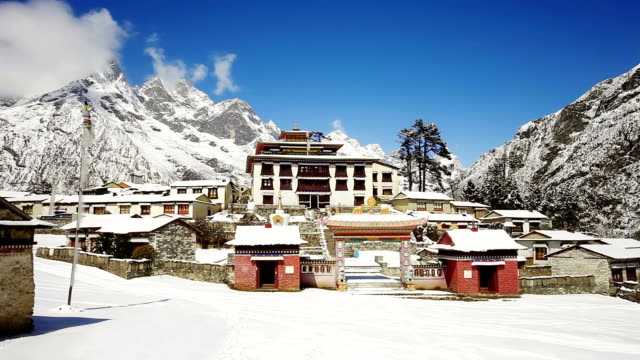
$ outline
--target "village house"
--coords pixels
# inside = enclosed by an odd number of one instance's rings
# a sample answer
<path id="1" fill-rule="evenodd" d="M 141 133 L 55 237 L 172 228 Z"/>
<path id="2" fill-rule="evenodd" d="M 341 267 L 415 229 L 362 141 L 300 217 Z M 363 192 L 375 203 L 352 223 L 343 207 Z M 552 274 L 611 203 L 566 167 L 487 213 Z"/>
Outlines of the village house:
<path id="1" fill-rule="evenodd" d="M 546 255 L 552 270 L 552 275 L 569 275 L 573 276 L 588 275 L 593 275 L 595 279 L 596 291 L 605 294 L 609 293 L 609 286 L 619 286 L 626 281 L 638 282 L 638 269 L 640 269 L 640 241 L 632 239 L 610 239 L 604 238 L 600 239 L 606 244 L 577 244 Z"/>
<path id="2" fill-rule="evenodd" d="M 145 217 L 154 217 L 163 214 L 173 214 L 195 219 L 204 218 L 220 211 L 220 204 L 213 204 L 207 195 L 197 193 L 192 194 L 150 195 L 89 195 L 83 197 L 85 207 L 84 212 L 97 215 L 106 214 L 136 214 Z M 77 212 L 78 204 L 78 195 L 73 195 L 56 196 L 55 213 L 63 213 L 72 214 Z M 43 204 L 43 211 L 47 214 L 50 205 L 48 198 Z"/>
<path id="3" fill-rule="evenodd" d="M 42 203 L 50 199 L 50 195 L 42 195 L 28 194 L 26 195 L 18 196 L 6 199 L 8 201 L 22 210 L 26 214 L 33 217 L 39 217 L 48 214 L 48 206 L 44 207 L 46 206 Z"/>
<path id="4" fill-rule="evenodd" d="M 52 227 L 49 223 L 34 219 L 0 196 L 0 329 L 0 337 L 31 331 L 33 327 L 32 315 L 33 311 L 35 290 L 33 263 L 34 232 L 36 228 L 43 228 Z"/>
<path id="5" fill-rule="evenodd" d="M 78 235 L 81 247 L 87 251 L 95 251 L 95 241 L 104 236 L 116 235 L 125 237 L 132 246 L 138 246 L 149 244 L 156 249 L 158 259 L 186 260 L 191 261 L 195 260 L 197 230 L 192 226 L 181 219 L 170 217 L 142 218 L 138 215 L 85 215 L 81 220 Z M 74 247 L 76 236 L 76 222 L 74 221 L 60 228 L 67 231 L 68 245 Z"/>
<path id="6" fill-rule="evenodd" d="M 318 142 L 312 139 L 312 132 L 300 130 L 296 126 L 293 130 L 280 132 L 279 141 L 258 143 L 255 154 L 247 157 L 246 172 L 251 174 L 253 200 L 256 205 L 268 205 L 275 204 L 275 194 L 281 193 L 283 205 L 303 205 L 309 208 L 324 208 L 328 206 L 361 206 L 365 204 L 365 200 L 374 197 L 379 201 L 388 201 L 398 193 L 398 169 L 375 158 L 337 156 L 337 152 L 344 145 Z"/>
<path id="7" fill-rule="evenodd" d="M 520 236 L 514 239 L 517 243 L 527 248 L 519 251 L 519 255 L 525 257 L 528 264 L 532 264 L 543 265 L 548 264 L 547 254 L 557 251 L 569 246 L 577 244 L 595 244 L 602 243 L 600 240 L 591 236 L 580 232 L 560 230 L 535 230 Z"/>
<path id="8" fill-rule="evenodd" d="M 427 220 L 427 224 L 435 226 L 438 230 L 445 229 L 463 229 L 472 227 L 477 225 L 480 221 L 471 214 L 463 213 L 432 213 L 424 211 L 409 211 L 408 214 L 418 218 L 422 218 Z"/>
<path id="9" fill-rule="evenodd" d="M 234 200 L 233 189 L 234 185 L 230 179 L 226 177 L 220 177 L 214 180 L 200 180 L 180 181 L 172 183 L 170 192 L 172 195 L 187 194 L 204 194 L 208 196 L 211 201 L 211 203 L 220 205 L 220 209 L 227 209 Z"/>
<path id="10" fill-rule="evenodd" d="M 445 277 L 450 290 L 457 293 L 474 294 L 483 293 L 505 295 L 519 295 L 519 289 L 517 251 L 525 248 L 518 244 L 503 230 L 480 230 L 474 228 L 445 231 L 436 245 L 429 247 L 438 251 L 437 258 L 445 264 Z"/>
<path id="11" fill-rule="evenodd" d="M 453 199 L 443 193 L 431 192 L 400 191 L 391 201 L 391 203 L 396 210 L 403 211 L 411 210 L 420 211 L 426 211 L 432 213 L 451 213 L 452 211 L 451 202 Z"/>
<path id="12" fill-rule="evenodd" d="M 476 218 L 479 219 L 486 216 L 491 207 L 487 205 L 479 203 L 466 201 L 451 201 L 452 212 L 468 214 L 472 215 Z"/>
<path id="13" fill-rule="evenodd" d="M 516 237 L 530 232 L 536 230 L 546 230 L 551 229 L 552 225 L 551 221 L 546 215 L 534 210 L 494 210 L 496 209 L 490 211 L 487 215 L 480 219 L 482 225 L 490 227 L 499 224 L 513 237 Z"/>

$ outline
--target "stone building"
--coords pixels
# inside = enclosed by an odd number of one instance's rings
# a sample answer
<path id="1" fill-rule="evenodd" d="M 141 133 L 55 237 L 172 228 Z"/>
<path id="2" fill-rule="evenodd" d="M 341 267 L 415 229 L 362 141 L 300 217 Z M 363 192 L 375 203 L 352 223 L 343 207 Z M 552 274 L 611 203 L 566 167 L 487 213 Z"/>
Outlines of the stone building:
<path id="1" fill-rule="evenodd" d="M 400 211 L 412 210 L 419 211 L 426 211 L 430 213 L 451 213 L 452 209 L 451 202 L 453 199 L 445 194 L 434 192 L 424 192 L 402 191 L 390 201 L 394 208 Z"/>
<path id="2" fill-rule="evenodd" d="M 528 264 L 544 265 L 548 264 L 547 254 L 560 250 L 563 248 L 580 243 L 583 244 L 597 244 L 602 242 L 600 240 L 589 235 L 580 232 L 560 230 L 536 230 L 520 236 L 513 240 L 527 248 L 519 251 L 519 255 L 525 257 Z"/>
<path id="3" fill-rule="evenodd" d="M 491 226 L 499 223 L 512 237 L 516 237 L 534 230 L 548 230 L 552 228 L 552 222 L 547 216 L 537 211 L 531 209 L 529 210 L 492 210 L 485 216 L 481 218 L 481 225 L 487 226 Z"/>
<path id="4" fill-rule="evenodd" d="M 480 230 L 473 228 L 465 229 L 449 230 L 443 234 L 438 242 L 429 248 L 438 250 L 438 259 L 445 264 L 445 275 L 449 289 L 454 292 L 472 294 L 485 293 L 505 295 L 519 295 L 519 289 L 517 251 L 525 248 L 518 244 L 503 230 Z"/>
<path id="5" fill-rule="evenodd" d="M 191 261 L 195 260 L 197 230 L 181 219 L 167 216 L 152 218 L 142 218 L 138 216 L 118 215 L 89 215 L 82 218 L 78 235 L 82 248 L 88 251 L 94 251 L 94 241 L 103 236 L 115 235 L 127 237 L 132 246 L 150 244 L 157 250 L 157 259 L 187 260 Z M 69 245 L 74 246 L 76 231 L 76 221 L 61 227 L 68 231 Z"/>
<path id="6" fill-rule="evenodd" d="M 466 201 L 451 201 L 452 211 L 457 213 L 473 215 L 475 218 L 479 219 L 485 216 L 491 207 L 487 205 L 479 203 Z"/>
<path id="7" fill-rule="evenodd" d="M 577 244 L 555 252 L 548 254 L 547 258 L 551 266 L 553 275 L 593 275 L 595 279 L 597 292 L 605 294 L 609 292 L 609 286 L 621 284 L 626 281 L 637 282 L 640 265 L 640 242 L 633 239 L 601 239 L 608 244 Z"/>
<path id="8" fill-rule="evenodd" d="M 32 317 L 34 303 L 35 287 L 33 276 L 33 256 L 34 232 L 36 228 L 50 227 L 51 224 L 31 218 L 15 206 L 0 197 L 0 336 L 3 336 L 32 331 L 33 325 Z"/>

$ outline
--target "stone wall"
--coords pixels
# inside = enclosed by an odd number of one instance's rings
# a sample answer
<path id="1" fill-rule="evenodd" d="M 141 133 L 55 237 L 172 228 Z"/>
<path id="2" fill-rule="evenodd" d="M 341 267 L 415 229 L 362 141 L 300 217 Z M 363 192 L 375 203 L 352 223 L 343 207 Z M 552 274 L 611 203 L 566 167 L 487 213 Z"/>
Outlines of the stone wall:
<path id="1" fill-rule="evenodd" d="M 552 276 L 564 276 L 568 275 L 572 276 L 581 275 L 593 275 L 595 280 L 595 293 L 608 294 L 609 290 L 609 286 L 611 279 L 611 271 L 609 265 L 608 260 L 602 256 L 580 248 L 574 248 L 555 255 L 548 258 L 552 269 Z"/>
<path id="2" fill-rule="evenodd" d="M 594 276 L 590 275 L 578 275 L 574 276 L 548 276 L 526 277 L 519 277 L 521 294 L 541 294 L 545 295 L 566 294 L 588 294 L 597 293 L 596 288 L 596 281 Z"/>
<path id="3" fill-rule="evenodd" d="M 172 260 L 148 260 L 114 259 L 113 256 L 83 252 L 79 252 L 78 264 L 88 266 L 96 267 L 109 272 L 126 279 L 155 275 L 169 275 L 192 280 L 203 281 L 217 283 L 231 283 L 230 276 L 232 272 L 232 266 L 206 264 L 188 261 Z M 37 256 L 48 259 L 68 262 L 72 262 L 73 258 L 73 248 L 69 247 L 49 248 L 42 247 L 37 250 Z"/>
<path id="4" fill-rule="evenodd" d="M 172 223 L 155 232 L 150 234 L 149 243 L 154 246 L 157 252 L 157 258 L 163 260 L 169 259 L 174 260 L 178 260 L 195 261 L 196 245 L 196 235 L 192 228 L 179 223 Z"/>
<path id="5" fill-rule="evenodd" d="M 345 246 L 352 249 L 354 251 L 393 251 L 400 252 L 400 242 L 392 241 L 394 242 L 376 241 L 369 241 L 357 242 L 347 241 Z"/>
<path id="6" fill-rule="evenodd" d="M 519 273 L 520 277 L 529 277 L 548 276 L 552 276 L 552 270 L 550 265 L 526 265 L 521 268 Z"/>
<path id="7" fill-rule="evenodd" d="M 33 276 L 33 253 L 30 245 L 0 245 L 0 337 L 22 333 L 31 331 L 33 327 L 32 316 L 34 303 L 35 287 Z"/>

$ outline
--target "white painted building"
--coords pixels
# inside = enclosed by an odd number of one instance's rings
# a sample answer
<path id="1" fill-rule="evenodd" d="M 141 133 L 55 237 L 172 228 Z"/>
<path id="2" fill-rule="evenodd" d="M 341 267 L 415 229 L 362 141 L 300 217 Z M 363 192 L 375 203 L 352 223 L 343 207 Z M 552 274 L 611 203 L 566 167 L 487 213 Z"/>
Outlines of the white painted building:
<path id="1" fill-rule="evenodd" d="M 335 155 L 343 144 L 328 144 L 311 141 L 312 132 L 296 129 L 289 131 L 282 131 L 278 142 L 257 143 L 256 154 L 248 156 L 246 172 L 252 174 L 252 189 L 253 199 L 256 205 L 273 204 L 281 192 L 283 205 L 304 205 L 309 208 L 322 208 L 328 206 L 364 206 L 369 198 L 374 197 L 379 201 L 390 201 L 398 192 L 398 169 L 375 158 L 357 157 L 345 157 Z"/>
<path id="2" fill-rule="evenodd" d="M 233 202 L 233 183 L 228 177 L 220 177 L 213 180 L 201 180 L 179 181 L 171 184 L 170 195 L 187 194 L 204 194 L 208 196 L 212 203 L 220 205 L 222 209 L 227 209 L 229 205 Z"/>

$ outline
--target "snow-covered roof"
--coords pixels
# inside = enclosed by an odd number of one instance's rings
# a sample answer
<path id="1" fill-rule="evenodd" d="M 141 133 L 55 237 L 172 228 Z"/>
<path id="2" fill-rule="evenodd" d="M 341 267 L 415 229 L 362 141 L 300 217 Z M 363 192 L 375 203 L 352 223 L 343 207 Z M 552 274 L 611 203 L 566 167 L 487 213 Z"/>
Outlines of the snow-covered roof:
<path id="1" fill-rule="evenodd" d="M 10 198 L 19 197 L 25 196 L 31 194 L 28 192 L 18 191 L 0 190 L 0 197 L 6 198 Z"/>
<path id="2" fill-rule="evenodd" d="M 55 225 L 51 223 L 44 221 L 36 219 L 33 219 L 29 220 L 0 220 L 0 226 L 15 226 L 36 227 L 55 227 Z"/>
<path id="3" fill-rule="evenodd" d="M 572 241 L 591 241 L 600 240 L 593 237 L 580 232 L 572 232 L 564 230 L 535 230 L 531 232 L 518 237 L 518 240 L 541 240 L 539 239 L 529 239 L 525 238 L 528 234 L 537 233 L 541 234 L 549 238 L 546 240 Z"/>
<path id="4" fill-rule="evenodd" d="M 105 214 L 101 215 L 89 214 L 83 214 L 80 224 L 82 229 L 89 229 L 100 228 L 110 223 L 115 222 L 123 221 L 134 216 L 139 217 L 138 215 L 126 214 Z M 73 221 L 59 228 L 65 230 L 72 230 L 76 228 L 76 221 Z"/>
<path id="5" fill-rule="evenodd" d="M 195 187 L 218 186 L 226 186 L 231 182 L 229 178 L 223 177 L 213 180 L 197 180 L 181 181 L 175 182 L 170 185 L 172 188 L 177 187 Z"/>
<path id="6" fill-rule="evenodd" d="M 83 216 L 80 224 L 82 229 L 97 229 L 96 232 L 101 233 L 127 234 L 132 233 L 147 233 L 158 229 L 172 222 L 181 220 L 171 217 L 165 217 L 143 218 L 133 215 L 123 215 L 117 214 L 115 215 L 89 215 Z M 76 221 L 74 221 L 60 228 L 64 230 L 72 230 L 76 228 Z"/>
<path id="7" fill-rule="evenodd" d="M 239 222 L 243 215 L 241 214 L 231 214 L 226 211 L 221 211 L 223 212 L 219 212 L 207 217 L 210 221 L 219 222 Z"/>
<path id="8" fill-rule="evenodd" d="M 153 218 L 128 218 L 117 221 L 113 221 L 105 224 L 96 232 L 101 233 L 127 234 L 132 233 L 147 233 L 152 232 L 166 225 L 175 221 L 182 221 L 178 219 L 170 217 L 157 217 Z"/>
<path id="9" fill-rule="evenodd" d="M 42 202 L 50 199 L 50 195 L 38 195 L 33 194 L 29 195 L 26 195 L 9 198 L 6 200 L 12 203 L 21 202 Z"/>
<path id="10" fill-rule="evenodd" d="M 640 258 L 640 248 L 628 248 L 614 245 L 604 244 L 587 244 L 579 246 L 583 248 L 614 259 L 633 259 Z"/>
<path id="11" fill-rule="evenodd" d="M 469 214 L 453 213 L 432 213 L 425 211 L 412 211 L 409 215 L 419 218 L 427 219 L 430 222 L 480 222 L 474 216 Z"/>
<path id="12" fill-rule="evenodd" d="M 405 226 L 418 226 L 424 224 L 425 220 L 402 213 L 380 214 L 350 214 L 340 213 L 332 216 L 327 219 L 327 226 L 365 226 L 370 227 Z"/>
<path id="13" fill-rule="evenodd" d="M 640 248 L 640 241 L 634 239 L 624 238 L 600 238 L 599 240 L 608 244 L 626 248 Z"/>
<path id="14" fill-rule="evenodd" d="M 255 246 L 278 245 L 298 245 L 307 243 L 300 236 L 299 226 L 273 226 L 269 228 L 264 226 L 239 226 L 236 228 L 235 239 L 227 242 L 228 245 L 241 246 Z"/>
<path id="15" fill-rule="evenodd" d="M 110 194 L 108 195 L 86 195 L 82 197 L 85 204 L 121 203 L 140 203 L 185 202 L 197 202 L 210 203 L 210 201 L 201 200 L 197 199 L 205 194 L 174 194 L 170 195 L 148 194 L 139 194 L 115 196 Z M 78 203 L 78 195 L 63 195 L 65 196 L 56 197 L 56 204 L 63 203 Z M 48 199 L 42 202 L 48 205 L 49 201 Z"/>
<path id="16" fill-rule="evenodd" d="M 496 210 L 494 209 L 486 216 L 481 219 L 488 219 L 492 218 L 493 219 L 501 217 L 505 218 L 520 219 L 548 219 L 548 217 L 541 213 L 537 211 L 533 210 Z M 497 217 L 488 217 L 494 213 L 500 216 Z"/>
<path id="17" fill-rule="evenodd" d="M 461 207 L 480 208 L 490 208 L 491 206 L 475 202 L 463 201 L 451 201 L 451 204 L 456 207 Z"/>
<path id="18" fill-rule="evenodd" d="M 518 244 L 503 230 L 480 230 L 474 231 L 470 229 L 457 229 L 447 231 L 441 238 L 438 243 L 429 247 L 441 250 L 452 250 L 466 252 L 480 251 L 481 252 L 493 250 L 515 250 L 526 249 L 526 247 Z M 452 244 L 445 243 L 450 239 Z"/>
<path id="19" fill-rule="evenodd" d="M 449 201 L 454 200 L 445 194 L 436 192 L 422 192 L 406 191 L 402 191 L 393 199 L 400 199 L 404 198 L 420 200 L 442 200 Z"/>

